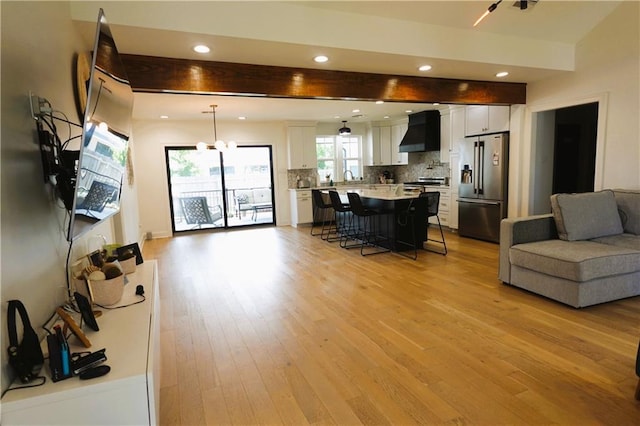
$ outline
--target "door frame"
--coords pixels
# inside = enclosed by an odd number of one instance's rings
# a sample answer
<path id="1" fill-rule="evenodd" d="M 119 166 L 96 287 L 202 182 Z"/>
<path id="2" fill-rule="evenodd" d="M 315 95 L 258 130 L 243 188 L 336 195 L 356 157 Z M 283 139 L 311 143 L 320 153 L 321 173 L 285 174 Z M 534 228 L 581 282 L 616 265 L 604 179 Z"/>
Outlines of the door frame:
<path id="1" fill-rule="evenodd" d="M 525 216 L 533 214 L 541 209 L 536 207 L 545 196 L 544 191 L 535 184 L 542 178 L 536 168 L 536 162 L 538 150 L 542 138 L 540 129 L 537 129 L 539 113 L 546 113 L 558 109 L 592 103 L 597 103 L 598 107 L 596 139 L 596 154 L 594 184 L 594 191 L 602 190 L 604 186 L 604 173 L 608 108 L 608 94 L 604 92 L 590 96 L 565 100 L 558 100 L 546 103 L 525 106 L 522 111 L 522 116 L 518 118 L 524 122 L 520 133 L 512 136 L 521 138 L 520 149 L 517 143 L 511 143 L 511 158 L 519 160 L 512 169 L 514 173 L 510 173 L 510 182 L 516 182 L 509 194 L 518 202 L 514 204 L 520 207 L 515 211 L 510 211 L 510 215 Z M 521 173 L 514 172 L 519 169 Z"/>
<path id="2" fill-rule="evenodd" d="M 168 146 L 164 146 L 165 156 L 165 163 L 167 182 L 167 189 L 168 193 L 172 234 L 200 231 L 213 231 L 239 229 L 250 227 L 273 226 L 277 226 L 276 219 L 276 205 L 274 175 L 273 150 L 273 146 L 268 144 L 257 144 L 253 145 L 241 145 L 236 149 L 253 148 L 267 148 L 269 160 L 269 176 L 271 189 L 272 211 L 272 221 L 267 223 L 260 223 L 229 226 L 228 209 L 229 200 L 227 198 L 227 193 L 224 169 L 224 154 L 219 152 L 221 176 L 220 175 L 222 190 L 223 214 L 223 226 L 205 228 L 188 230 L 181 230 L 177 231 L 175 228 L 175 217 L 174 204 L 172 192 L 171 173 L 168 154 L 172 150 L 189 150 L 196 151 L 195 147 L 182 145 Z"/>

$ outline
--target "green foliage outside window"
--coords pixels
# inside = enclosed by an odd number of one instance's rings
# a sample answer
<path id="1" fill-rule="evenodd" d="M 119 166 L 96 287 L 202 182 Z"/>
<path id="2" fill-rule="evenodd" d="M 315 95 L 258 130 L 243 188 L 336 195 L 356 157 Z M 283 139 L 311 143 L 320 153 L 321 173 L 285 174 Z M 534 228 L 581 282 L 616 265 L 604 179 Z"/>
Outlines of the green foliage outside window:
<path id="1" fill-rule="evenodd" d="M 198 166 L 191 158 L 194 151 L 190 150 L 175 150 L 171 151 L 170 162 L 170 168 L 171 176 L 181 176 L 185 177 L 196 176 L 200 173 Z"/>

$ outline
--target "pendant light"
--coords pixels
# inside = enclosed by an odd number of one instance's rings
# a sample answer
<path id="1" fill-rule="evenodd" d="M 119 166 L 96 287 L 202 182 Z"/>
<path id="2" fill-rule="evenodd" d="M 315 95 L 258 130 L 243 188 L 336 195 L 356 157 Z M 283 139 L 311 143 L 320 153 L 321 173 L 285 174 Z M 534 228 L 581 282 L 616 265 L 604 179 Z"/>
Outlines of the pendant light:
<path id="1" fill-rule="evenodd" d="M 236 142 L 230 141 L 226 143 L 222 140 L 218 140 L 217 136 L 216 117 L 216 110 L 217 105 L 213 104 L 209 106 L 212 108 L 211 112 L 213 116 L 213 123 L 214 143 L 213 148 L 219 151 L 224 151 L 228 149 L 233 149 L 237 147 Z M 200 142 L 195 147 L 200 151 L 209 149 L 209 145 L 204 142 Z M 209 111 L 203 111 L 203 113 L 209 113 Z"/>
<path id="2" fill-rule="evenodd" d="M 343 119 L 342 124 L 343 122 L 343 127 L 340 128 L 339 131 L 338 130 L 340 136 L 347 136 L 351 134 L 351 130 L 350 128 L 346 126 L 347 121 Z"/>

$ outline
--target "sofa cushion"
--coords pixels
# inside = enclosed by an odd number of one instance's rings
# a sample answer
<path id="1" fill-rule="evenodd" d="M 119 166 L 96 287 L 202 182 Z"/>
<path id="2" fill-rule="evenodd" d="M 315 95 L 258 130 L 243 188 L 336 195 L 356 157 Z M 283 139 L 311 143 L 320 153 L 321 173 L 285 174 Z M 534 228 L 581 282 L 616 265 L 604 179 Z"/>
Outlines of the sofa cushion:
<path id="1" fill-rule="evenodd" d="M 253 202 L 257 204 L 270 204 L 271 202 L 271 189 L 254 189 L 253 192 Z"/>
<path id="2" fill-rule="evenodd" d="M 584 240 L 623 233 L 623 230 L 614 194 L 610 189 L 605 191 L 574 194 L 555 194 L 551 196 L 552 211 L 560 239 L 570 241 Z"/>
<path id="3" fill-rule="evenodd" d="M 640 235 L 640 191 L 627 190 L 619 189 L 615 189 L 614 192 L 616 201 L 624 232 L 637 235 Z"/>
<path id="4" fill-rule="evenodd" d="M 618 235 L 602 237 L 590 240 L 590 241 L 622 247 L 636 250 L 640 251 L 640 235 L 636 235 L 628 233 L 624 233 Z"/>
<path id="5" fill-rule="evenodd" d="M 557 239 L 514 245 L 509 252 L 511 264 L 550 275 L 563 278 L 578 282 L 582 282 L 614 275 L 632 273 L 640 270 L 640 251 L 591 241 L 576 241 L 572 242 Z"/>

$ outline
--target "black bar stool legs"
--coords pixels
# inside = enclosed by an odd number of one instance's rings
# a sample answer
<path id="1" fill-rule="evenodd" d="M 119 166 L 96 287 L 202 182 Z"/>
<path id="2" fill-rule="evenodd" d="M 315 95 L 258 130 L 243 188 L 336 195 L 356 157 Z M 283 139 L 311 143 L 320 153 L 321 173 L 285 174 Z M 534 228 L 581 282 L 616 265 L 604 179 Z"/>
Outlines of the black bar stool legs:
<path id="1" fill-rule="evenodd" d="M 336 215 L 336 224 L 340 247 L 347 249 L 358 247 L 360 247 L 360 244 L 349 243 L 349 241 L 356 241 L 356 233 L 354 228 L 353 217 L 350 205 L 343 203 L 337 191 L 333 190 L 329 190 L 329 195 L 331 203 Z"/>
<path id="2" fill-rule="evenodd" d="M 331 241 L 337 241 L 336 234 L 337 236 L 336 219 L 335 211 L 333 211 L 333 220 L 327 217 L 326 210 L 333 210 L 332 205 L 325 202 L 320 191 L 314 188 L 312 191 L 313 204 L 314 204 L 313 220 L 311 228 L 311 235 L 314 236 L 320 235 L 322 240 Z M 320 233 L 314 232 L 315 224 L 315 219 L 319 212 L 322 212 L 322 225 Z"/>
<path id="3" fill-rule="evenodd" d="M 417 221 L 427 221 L 426 217 L 427 213 L 427 199 L 423 197 L 420 197 L 415 199 L 410 200 L 409 204 L 406 210 L 399 213 L 397 218 L 398 234 L 401 235 L 407 235 L 408 232 L 411 237 L 411 241 L 403 241 L 399 236 L 396 240 L 396 244 L 401 245 L 408 246 L 413 248 L 413 257 L 406 252 L 400 251 L 396 252 L 402 256 L 417 260 L 418 244 L 422 244 L 422 239 L 418 240 L 416 236 L 416 225 Z"/>
<path id="4" fill-rule="evenodd" d="M 434 192 L 425 192 L 421 193 L 419 197 L 427 199 L 427 241 L 431 241 L 443 245 L 443 250 L 441 251 L 434 250 L 429 248 L 424 248 L 427 250 L 444 255 L 446 255 L 448 252 L 441 224 L 438 213 L 439 211 L 439 206 L 440 192 L 432 191 Z M 436 217 L 441 238 L 440 240 L 434 239 L 429 238 L 428 233 L 429 225 L 428 219 L 431 217 Z"/>
<path id="5" fill-rule="evenodd" d="M 358 229 L 358 238 L 361 242 L 360 249 L 361 256 L 390 252 L 391 250 L 380 245 L 389 238 L 382 237 L 379 232 L 378 221 L 385 213 L 370 209 L 365 208 L 358 193 L 349 192 L 347 194 L 351 208 L 357 222 L 355 228 Z M 377 249 L 372 252 L 365 252 L 365 247 L 373 247 Z"/>

